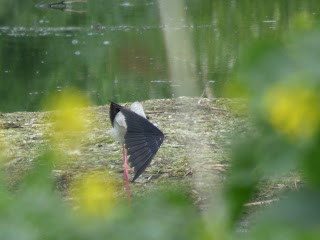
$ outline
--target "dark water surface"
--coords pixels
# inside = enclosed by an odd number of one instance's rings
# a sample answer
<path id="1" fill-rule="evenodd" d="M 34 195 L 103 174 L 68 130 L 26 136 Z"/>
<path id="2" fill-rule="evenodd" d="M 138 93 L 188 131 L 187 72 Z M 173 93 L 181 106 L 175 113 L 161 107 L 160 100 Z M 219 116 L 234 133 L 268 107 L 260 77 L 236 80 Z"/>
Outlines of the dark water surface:
<path id="1" fill-rule="evenodd" d="M 220 97 L 226 85 L 231 84 L 237 63 L 241 60 L 238 56 L 241 49 L 256 39 L 268 37 L 281 38 L 285 32 L 290 31 L 294 17 L 298 14 L 305 13 L 312 16 L 319 14 L 319 2 L 310 0 L 293 0 L 289 1 L 279 0 L 260 1 L 212 0 L 177 0 L 179 8 L 173 10 L 169 0 L 161 9 L 159 2 L 164 0 L 96 0 L 85 2 L 75 2 L 48 8 L 46 4 L 54 1 L 44 1 L 0 0 L 0 112 L 33 111 L 41 109 L 41 103 L 48 94 L 62 91 L 68 87 L 72 87 L 84 92 L 97 105 L 106 104 L 108 99 L 121 102 L 157 98 L 168 98 L 183 95 L 199 96 L 203 94 Z M 193 73 L 192 77 L 197 87 L 193 92 L 183 90 L 187 83 L 183 79 L 177 80 L 170 66 L 176 63 L 186 66 Z M 189 45 L 184 44 L 184 37 L 180 42 L 169 44 L 164 32 L 188 37 Z M 165 8 L 173 11 L 167 11 L 171 14 L 165 21 L 160 11 L 166 13 Z M 182 54 L 182 55 L 169 54 L 176 47 Z M 183 57 L 183 51 L 190 52 L 187 58 Z"/>

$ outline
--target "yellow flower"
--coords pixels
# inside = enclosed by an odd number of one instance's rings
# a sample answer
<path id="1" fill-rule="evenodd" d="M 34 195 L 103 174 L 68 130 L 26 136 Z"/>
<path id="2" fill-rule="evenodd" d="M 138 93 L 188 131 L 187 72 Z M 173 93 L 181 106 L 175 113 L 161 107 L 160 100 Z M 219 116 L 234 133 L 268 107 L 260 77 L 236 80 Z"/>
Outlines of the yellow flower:
<path id="1" fill-rule="evenodd" d="M 294 84 L 290 86 L 276 86 L 270 89 L 263 98 L 263 102 L 267 113 L 268 120 L 274 128 L 292 140 L 300 138 L 300 139 L 311 138 L 318 131 L 320 119 L 320 99 L 318 93 L 312 88 L 301 85 Z"/>
<path id="2" fill-rule="evenodd" d="M 84 116 L 81 112 L 81 108 L 87 107 L 89 104 L 89 102 L 84 95 L 75 91 L 71 89 L 66 89 L 62 93 L 54 95 L 51 100 L 51 108 L 58 110 L 55 114 L 56 126 L 56 130 L 63 132 L 78 132 L 84 130 L 86 125 Z"/>
<path id="3" fill-rule="evenodd" d="M 64 91 L 54 95 L 48 100 L 49 103 L 47 107 L 50 110 L 56 110 L 52 112 L 53 129 L 52 127 L 53 131 L 51 140 L 52 140 L 55 146 L 61 145 L 67 149 L 72 150 L 78 147 L 81 141 L 85 137 L 86 133 L 90 131 L 90 125 L 91 121 L 90 116 L 88 109 L 84 109 L 90 104 L 86 97 L 82 94 L 71 89 L 66 89 Z"/>
<path id="4" fill-rule="evenodd" d="M 111 180 L 103 174 L 104 175 L 99 175 L 96 173 L 89 174 L 79 181 L 76 181 L 73 185 L 72 192 L 72 196 L 78 203 L 80 213 L 86 216 L 92 216 L 97 217 L 101 216 L 106 216 L 110 215 L 111 211 L 115 206 L 116 201 L 115 197 L 116 189 L 116 184 Z"/>

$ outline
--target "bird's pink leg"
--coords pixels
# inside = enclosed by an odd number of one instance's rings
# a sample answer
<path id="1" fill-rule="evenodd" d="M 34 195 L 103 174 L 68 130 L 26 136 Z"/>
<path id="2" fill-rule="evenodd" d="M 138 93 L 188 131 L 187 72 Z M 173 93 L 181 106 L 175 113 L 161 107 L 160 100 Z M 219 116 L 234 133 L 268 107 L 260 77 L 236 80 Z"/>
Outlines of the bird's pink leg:
<path id="1" fill-rule="evenodd" d="M 128 169 L 132 169 L 128 166 L 127 161 L 127 150 L 125 150 L 125 148 L 123 144 L 122 145 L 123 150 L 124 166 L 123 164 L 124 170 L 124 174 L 126 185 L 127 194 L 128 198 L 129 206 L 131 206 L 131 201 L 129 185 L 128 180 L 129 179 L 128 174 Z"/>
<path id="2" fill-rule="evenodd" d="M 124 150 L 125 148 L 123 144 L 123 150 L 126 152 L 124 153 L 123 153 L 125 157 L 124 158 L 124 167 L 129 170 L 133 172 L 135 172 L 134 169 L 133 169 L 128 165 L 127 150 L 128 149 Z"/>

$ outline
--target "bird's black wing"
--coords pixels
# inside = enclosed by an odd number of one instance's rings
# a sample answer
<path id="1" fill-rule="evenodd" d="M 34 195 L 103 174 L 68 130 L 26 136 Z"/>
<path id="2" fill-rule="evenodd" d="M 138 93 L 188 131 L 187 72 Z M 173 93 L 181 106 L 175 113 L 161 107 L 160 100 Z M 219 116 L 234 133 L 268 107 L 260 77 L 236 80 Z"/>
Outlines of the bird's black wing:
<path id="1" fill-rule="evenodd" d="M 120 110 L 124 108 L 123 106 L 122 108 L 122 106 L 115 103 L 109 100 L 111 102 L 110 107 L 110 114 L 109 112 L 111 122 L 112 124 L 113 127 L 114 125 L 114 119 L 116 115 Z"/>
<path id="2" fill-rule="evenodd" d="M 125 137 L 125 145 L 128 152 L 130 156 L 128 161 L 130 162 L 136 173 L 132 181 L 133 182 L 141 175 L 150 164 L 155 155 L 163 142 L 164 138 L 163 133 L 159 129 L 146 119 L 132 111 L 124 108 L 122 108 L 121 111 L 124 115 L 127 126 L 127 131 Z"/>

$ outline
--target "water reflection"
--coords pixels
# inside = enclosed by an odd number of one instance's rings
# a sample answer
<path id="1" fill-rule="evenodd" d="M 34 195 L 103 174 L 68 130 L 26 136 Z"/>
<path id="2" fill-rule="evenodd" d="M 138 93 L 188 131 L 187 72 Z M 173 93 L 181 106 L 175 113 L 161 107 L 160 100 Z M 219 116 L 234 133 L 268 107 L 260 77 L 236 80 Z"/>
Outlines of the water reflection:
<path id="1" fill-rule="evenodd" d="M 297 0 L 284 3 L 280 0 L 272 0 L 267 3 L 251 1 L 244 2 L 217 0 L 196 0 L 182 1 L 181 11 L 182 15 L 169 18 L 167 22 L 161 22 L 158 2 L 153 0 L 109 1 L 100 0 L 69 4 L 68 9 L 87 11 L 81 14 L 68 11 L 51 11 L 53 9 L 34 7 L 39 1 L 17 3 L 13 4 L 8 0 L 3 0 L 0 4 L 2 11 L 0 21 L 0 111 L 6 112 L 17 111 L 32 111 L 40 109 L 42 100 L 49 92 L 62 91 L 67 87 L 75 87 L 87 93 L 95 104 L 106 104 L 108 98 L 120 102 L 158 98 L 168 98 L 179 95 L 193 95 L 200 96 L 203 91 L 205 96 L 221 96 L 225 85 L 232 84 L 240 49 L 256 38 L 272 37 L 279 38 L 291 30 L 293 17 L 302 11 L 311 14 L 320 9 L 314 1 Z M 190 49 L 194 60 L 177 56 L 176 52 L 184 52 L 184 37 L 171 51 L 164 40 L 167 33 L 178 36 L 187 31 L 190 36 Z M 194 81 L 197 91 L 187 92 L 184 82 L 177 82 L 170 69 L 174 64 L 184 68 L 181 73 L 191 70 L 192 74 L 185 74 Z"/>
<path id="2" fill-rule="evenodd" d="M 76 6 L 80 3 L 87 3 L 87 1 L 83 0 L 77 0 L 73 1 L 59 1 L 46 3 L 42 2 L 35 5 L 35 7 L 39 8 L 43 8 L 55 10 L 65 11 L 77 13 L 84 13 L 87 11 L 85 10 L 77 10 L 73 7 L 78 7 Z"/>

